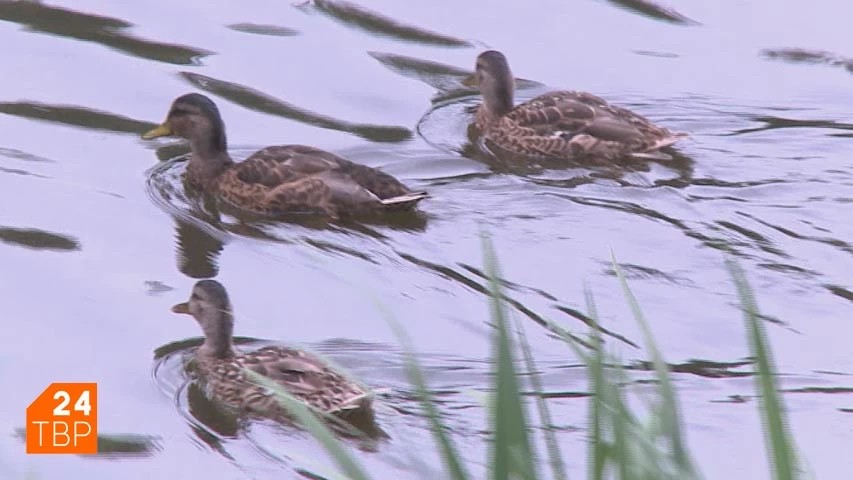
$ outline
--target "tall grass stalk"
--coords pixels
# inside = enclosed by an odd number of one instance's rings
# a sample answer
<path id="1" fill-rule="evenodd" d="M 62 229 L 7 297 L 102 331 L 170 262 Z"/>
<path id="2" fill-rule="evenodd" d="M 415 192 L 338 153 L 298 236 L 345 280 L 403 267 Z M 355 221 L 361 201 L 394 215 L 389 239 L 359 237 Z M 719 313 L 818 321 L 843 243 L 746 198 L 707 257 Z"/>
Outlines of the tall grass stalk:
<path id="1" fill-rule="evenodd" d="M 387 318 L 403 348 L 406 359 L 406 368 L 409 380 L 414 386 L 422 407 L 429 422 L 431 430 L 439 449 L 446 468 L 453 480 L 466 480 L 470 477 L 458 451 L 443 422 L 441 415 L 436 406 L 431 393 L 426 384 L 423 373 L 408 336 L 392 316 L 387 314 Z"/>
<path id="2" fill-rule="evenodd" d="M 587 480 L 697 480 L 702 477 L 695 468 L 685 441 L 676 392 L 667 365 L 657 347 L 650 328 L 620 266 L 613 258 L 613 267 L 635 319 L 641 328 L 646 348 L 654 365 L 655 387 L 645 409 L 645 421 L 632 407 L 626 387 L 633 384 L 619 358 L 605 350 L 593 294 L 585 290 L 587 309 L 593 322 L 590 328 L 590 351 L 584 350 L 567 331 L 549 322 L 549 330 L 558 334 L 586 366 L 590 392 L 588 423 L 589 450 Z M 534 395 L 552 479 L 565 480 L 567 475 L 536 363 L 522 325 L 517 323 L 515 332 L 510 328 L 497 258 L 490 240 L 483 235 L 483 253 L 489 288 L 491 318 L 493 323 L 491 388 L 494 393 L 489 408 L 491 439 L 488 477 L 495 480 L 537 480 L 543 477 L 530 433 L 533 424 L 527 416 L 521 376 L 516 366 L 516 356 L 520 347 Z M 734 262 L 727 262 L 743 306 L 750 346 L 757 368 L 756 385 L 774 480 L 797 480 L 800 474 L 792 440 L 788 433 L 784 407 L 776 383 L 774 363 L 752 292 L 741 269 Z M 415 389 L 449 476 L 452 480 L 467 480 L 472 478 L 427 385 L 408 336 L 392 316 L 386 315 L 404 350 L 408 376 Z M 273 391 L 288 410 L 324 447 L 343 473 L 352 480 L 369 480 L 368 474 L 320 419 L 304 404 L 264 377 L 248 372 L 253 380 Z"/>
<path id="3" fill-rule="evenodd" d="M 609 453 L 604 441 L 603 422 L 604 408 L 600 400 L 604 397 L 604 371 L 601 333 L 598 327 L 599 323 L 597 311 L 592 293 L 585 287 L 585 294 L 588 316 L 595 322 L 590 330 L 591 343 L 594 350 L 592 355 L 585 355 L 585 361 L 587 368 L 587 376 L 591 391 L 591 396 L 588 409 L 589 437 L 587 476 L 588 480 L 600 480 L 604 478 L 605 463 Z"/>
<path id="4" fill-rule="evenodd" d="M 740 266 L 732 260 L 727 260 L 726 264 L 734 282 L 741 302 L 748 340 L 757 373 L 755 384 L 759 401 L 759 407 L 768 455 L 775 480 L 794 480 L 800 478 L 800 471 L 793 441 L 787 429 L 787 414 L 777 385 L 775 364 L 764 327 L 760 317 L 753 292 Z"/>
<path id="5" fill-rule="evenodd" d="M 297 421 L 325 448 L 330 457 L 334 459 L 340 469 L 352 480 L 369 480 L 370 478 L 358 461 L 352 456 L 334 434 L 313 411 L 300 400 L 292 396 L 280 385 L 264 376 L 247 369 L 245 374 L 254 382 L 263 386 L 273 392 L 278 400 Z"/>
<path id="6" fill-rule="evenodd" d="M 590 389 L 593 395 L 590 399 L 589 414 L 589 448 L 587 476 L 591 480 L 600 480 L 612 478 L 627 480 L 693 479 L 698 477 L 681 466 L 669 448 L 661 448 L 661 439 L 665 445 L 670 445 L 667 436 L 662 434 L 660 425 L 667 414 L 659 407 L 665 403 L 659 398 L 663 395 L 659 378 L 653 404 L 648 410 L 649 421 L 643 423 L 631 408 L 625 386 L 631 384 L 626 372 L 618 358 L 604 350 L 592 295 L 587 292 L 587 303 L 590 315 L 596 322 L 591 328 L 593 351 L 587 364 Z"/>
<path id="7" fill-rule="evenodd" d="M 525 362 L 539 415 L 544 442 L 546 446 L 548 455 L 548 462 L 551 468 L 553 480 L 567 480 L 568 478 L 554 429 L 552 417 L 547 403 L 544 397 L 544 390 L 534 358 L 522 324 L 516 320 L 516 328 L 520 346 Z"/>
<path id="8" fill-rule="evenodd" d="M 491 405 L 490 417 L 493 430 L 491 452 L 491 478 L 495 480 L 507 480 L 514 478 L 533 480 L 537 479 L 536 466 L 528 433 L 529 423 L 523 402 L 519 381 L 519 376 L 515 367 L 515 349 L 502 298 L 499 269 L 491 241 L 484 235 L 482 241 L 486 272 L 489 280 L 490 290 L 491 316 L 496 330 L 492 339 L 492 381 L 496 383 L 495 398 Z"/>
<path id="9" fill-rule="evenodd" d="M 683 478 L 698 478 L 697 472 L 694 468 L 683 439 L 684 436 L 680 419 L 680 410 L 676 394 L 673 387 L 668 367 L 658 349 L 650 327 L 644 316 L 637 300 L 630 288 L 624 273 L 611 252 L 612 264 L 623 290 L 624 295 L 629 304 L 636 322 L 641 326 L 646 348 L 650 355 L 655 369 L 655 374 L 658 384 L 658 398 L 661 402 L 656 409 L 657 414 L 653 418 L 660 423 L 661 432 L 668 442 L 672 452 L 672 457 Z"/>

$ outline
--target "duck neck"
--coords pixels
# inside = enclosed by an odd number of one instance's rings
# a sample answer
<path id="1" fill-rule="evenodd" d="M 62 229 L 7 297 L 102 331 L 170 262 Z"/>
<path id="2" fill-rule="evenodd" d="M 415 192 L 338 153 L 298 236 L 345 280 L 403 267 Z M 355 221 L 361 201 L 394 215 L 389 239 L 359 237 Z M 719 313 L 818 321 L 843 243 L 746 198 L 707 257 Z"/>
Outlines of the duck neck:
<path id="1" fill-rule="evenodd" d="M 231 312 L 219 312 L 219 314 L 225 317 L 218 322 L 211 322 L 206 324 L 203 328 L 205 336 L 205 340 L 198 351 L 198 355 L 210 359 L 226 359 L 234 357 L 236 354 L 233 345 L 233 318 Z"/>
<path id="2" fill-rule="evenodd" d="M 207 188 L 229 167 L 234 163 L 227 151 L 227 143 L 223 131 L 215 129 L 209 134 L 191 141 L 191 148 L 192 152 L 188 169 L 188 177 L 192 183 L 203 188 Z"/>
<path id="3" fill-rule="evenodd" d="M 491 125 L 497 123 L 501 118 L 512 110 L 514 99 L 513 85 L 504 81 L 499 81 L 488 86 L 483 96 L 483 103 L 478 110 L 479 121 L 486 125 Z"/>

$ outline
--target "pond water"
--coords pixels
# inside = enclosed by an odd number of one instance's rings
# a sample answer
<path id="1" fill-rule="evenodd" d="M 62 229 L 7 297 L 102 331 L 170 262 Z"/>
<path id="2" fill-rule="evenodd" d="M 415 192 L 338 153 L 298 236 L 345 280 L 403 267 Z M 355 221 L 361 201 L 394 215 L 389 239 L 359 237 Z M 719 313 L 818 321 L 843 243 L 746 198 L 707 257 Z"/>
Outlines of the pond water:
<path id="1" fill-rule="evenodd" d="M 560 428 L 559 439 L 575 479 L 586 463 L 586 374 L 568 349 L 540 326 L 543 317 L 583 335 L 584 287 L 594 292 L 612 346 L 643 376 L 641 338 L 610 265 L 611 251 L 623 265 L 667 360 L 674 366 L 690 444 L 707 478 L 769 478 L 740 311 L 724 260 L 737 258 L 752 281 L 774 349 L 798 446 L 814 478 L 838 478 L 853 465 L 848 449 L 853 437 L 853 158 L 853 96 L 849 22 L 853 4 L 840 1 L 814 2 L 805 10 L 796 2 L 686 2 L 655 8 L 638 0 L 436 1 L 284 2 L 59 0 L 24 2 L 0 1 L 0 286 L 4 331 L 0 338 L 0 374 L 7 391 L 0 399 L 0 478 L 279 478 L 326 471 L 331 463 L 306 434 L 262 423 L 242 429 L 205 420 L 209 406 L 184 380 L 180 359 L 200 333 L 195 323 L 168 310 L 187 297 L 196 278 L 215 277 L 228 288 L 236 311 L 238 336 L 304 344 L 343 364 L 370 386 L 385 390 L 379 421 L 388 438 L 361 447 L 360 458 L 378 478 L 416 478 L 422 468 L 438 468 L 431 439 L 403 371 L 403 355 L 382 310 L 390 312 L 412 337 L 441 406 L 471 465 L 483 465 L 487 436 L 482 396 L 488 386 L 489 326 L 480 234 L 489 231 L 497 250 L 514 312 L 525 324 Z M 180 140 L 142 141 L 139 134 L 163 119 L 173 98 L 193 90 L 218 102 L 237 159 L 269 144 L 300 143 L 317 146 L 381 169 L 430 194 L 417 215 L 375 223 L 247 223 L 206 218 L 184 197 L 178 180 L 187 148 Z M 587 169 L 507 170 L 470 156 L 465 128 L 477 96 L 460 90 L 459 80 L 485 48 L 502 49 L 522 82 L 519 97 L 528 98 L 548 87 L 588 90 L 692 137 L 679 144 L 673 159 L 618 174 Z M 99 386 L 99 431 L 133 445 L 102 457 L 26 456 L 19 434 L 26 407 L 49 382 L 94 380 Z"/>

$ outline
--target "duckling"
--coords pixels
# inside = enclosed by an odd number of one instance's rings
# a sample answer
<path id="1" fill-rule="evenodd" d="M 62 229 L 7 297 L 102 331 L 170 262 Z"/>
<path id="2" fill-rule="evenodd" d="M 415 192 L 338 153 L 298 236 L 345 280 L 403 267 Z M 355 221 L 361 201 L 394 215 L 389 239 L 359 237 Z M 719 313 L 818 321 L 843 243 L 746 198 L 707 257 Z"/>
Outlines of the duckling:
<path id="1" fill-rule="evenodd" d="M 627 157 L 664 159 L 670 157 L 657 150 L 671 145 L 686 135 L 672 132 L 626 109 L 608 104 L 605 100 L 586 92 L 570 91 L 558 91 L 544 94 L 522 104 L 514 105 L 514 79 L 506 58 L 501 52 L 492 50 L 481 53 L 477 58 L 475 73 L 463 82 L 469 86 L 478 86 L 484 100 L 476 111 L 474 126 L 483 139 L 512 154 L 585 162 L 614 162 Z"/>
<path id="2" fill-rule="evenodd" d="M 280 346 L 269 346 L 243 353 L 236 350 L 233 344 L 233 329 L 234 321 L 231 304 L 225 288 L 217 281 L 207 279 L 196 283 L 188 302 L 178 304 L 172 307 L 172 312 L 192 315 L 202 328 L 205 336 L 204 343 L 193 353 L 197 370 L 212 399 L 225 404 L 241 412 L 278 419 L 290 418 L 285 410 L 268 390 L 247 378 L 246 369 L 264 376 L 281 386 L 292 395 L 322 412 L 345 418 L 371 418 L 373 394 L 314 355 L 304 351 Z"/>
<path id="3" fill-rule="evenodd" d="M 427 196 L 426 192 L 415 192 L 387 173 L 349 161 L 329 152 L 309 146 L 297 145 L 270 146 L 258 151 L 242 162 L 235 163 L 228 154 L 224 122 L 215 103 L 203 94 L 191 93 L 179 97 L 173 101 L 165 122 L 142 136 L 143 140 L 172 135 L 189 140 L 192 152 L 184 177 L 189 186 L 218 197 L 232 206 L 264 217 L 275 218 L 291 213 L 324 213 L 335 219 L 345 214 L 356 214 L 393 209 L 409 209 Z"/>

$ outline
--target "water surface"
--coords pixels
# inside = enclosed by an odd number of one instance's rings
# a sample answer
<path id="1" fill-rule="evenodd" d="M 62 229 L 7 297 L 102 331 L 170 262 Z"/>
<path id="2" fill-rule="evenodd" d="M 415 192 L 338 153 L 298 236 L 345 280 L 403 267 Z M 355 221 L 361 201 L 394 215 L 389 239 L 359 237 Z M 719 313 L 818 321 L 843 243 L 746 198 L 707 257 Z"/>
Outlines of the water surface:
<path id="1" fill-rule="evenodd" d="M 436 468 L 438 458 L 409 453 L 432 451 L 431 439 L 404 374 L 402 355 L 376 301 L 398 317 L 421 354 L 431 386 L 471 465 L 482 465 L 486 448 L 484 397 L 488 383 L 489 327 L 479 233 L 490 231 L 500 257 L 512 310 L 526 326 L 558 424 L 562 448 L 575 478 L 585 471 L 586 374 L 568 350 L 541 326 L 545 317 L 580 335 L 586 331 L 583 286 L 593 290 L 613 347 L 645 377 L 640 337 L 610 266 L 611 250 L 622 263 L 677 379 L 691 446 L 707 478 L 768 478 L 737 298 L 722 261 L 734 256 L 749 273 L 774 347 L 798 446 L 816 478 L 836 478 L 853 465 L 847 452 L 853 436 L 853 325 L 853 247 L 852 78 L 848 70 L 850 5 L 836 0 L 800 7 L 790 2 L 711 3 L 614 1 L 464 2 L 251 2 L 129 2 L 52 0 L 48 2 L 0 2 L 3 79 L 0 86 L 0 287 L 6 330 L 0 338 L 0 376 L 9 387 L 0 402 L 1 478 L 278 478 L 330 468 L 319 447 L 302 433 L 262 423 L 243 429 L 219 423 L 183 376 L 180 360 L 200 332 L 192 320 L 169 313 L 169 305 L 185 300 L 195 279 L 215 277 L 228 287 L 237 313 L 237 333 L 253 339 L 294 342 L 317 349 L 383 391 L 380 424 L 389 436 L 358 455 L 377 478 L 417 478 L 419 469 Z M 219 104 L 236 159 L 269 144 L 305 143 L 382 169 L 431 194 L 416 216 L 377 222 L 247 223 L 228 215 L 214 216 L 185 195 L 178 180 L 188 148 L 178 140 L 143 142 L 138 135 L 163 118 L 173 98 L 189 91 L 205 92 Z M 675 129 L 692 133 L 668 162 L 648 163 L 629 170 L 505 168 L 472 155 L 465 129 L 477 97 L 458 83 L 484 47 L 505 51 L 525 99 L 550 87 L 588 90 Z M 53 381 L 98 381 L 101 433 L 112 439 L 110 460 L 69 456 L 27 457 L 19 436 L 25 407 Z"/>

